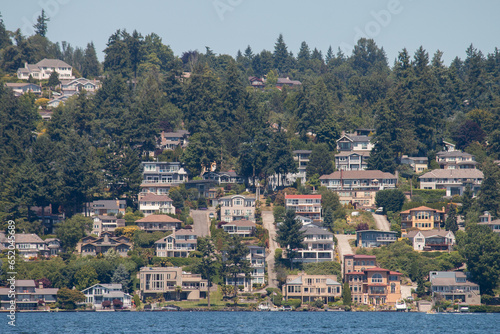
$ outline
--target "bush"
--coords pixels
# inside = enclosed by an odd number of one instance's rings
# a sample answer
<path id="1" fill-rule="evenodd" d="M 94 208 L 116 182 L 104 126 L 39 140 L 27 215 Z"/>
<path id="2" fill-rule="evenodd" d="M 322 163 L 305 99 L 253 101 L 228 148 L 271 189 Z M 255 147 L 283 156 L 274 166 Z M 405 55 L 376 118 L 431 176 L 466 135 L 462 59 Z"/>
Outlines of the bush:
<path id="1" fill-rule="evenodd" d="M 281 248 L 277 248 L 275 251 L 275 256 L 274 254 L 275 259 L 277 262 L 281 261 L 282 257 L 282 252 L 283 252 Z"/>
<path id="2" fill-rule="evenodd" d="M 301 301 L 300 299 L 288 299 L 288 300 L 283 302 L 283 305 L 287 306 L 291 306 L 292 308 L 296 309 L 300 307 L 302 302 Z"/>
<path id="3" fill-rule="evenodd" d="M 312 304 L 314 307 L 318 308 L 322 308 L 324 304 L 324 300 L 323 299 L 318 297 L 319 298 L 316 298 Z"/>
<path id="4" fill-rule="evenodd" d="M 111 301 L 107 300 L 106 300 L 104 301 L 103 301 L 101 305 L 102 305 L 103 308 L 109 308 L 111 305 Z"/>
<path id="5" fill-rule="evenodd" d="M 123 307 L 123 302 L 118 299 L 114 299 L 113 302 L 113 306 L 114 308 L 118 308 L 119 309 Z"/>
<path id="6" fill-rule="evenodd" d="M 282 222 L 284 218 L 286 212 L 285 207 L 281 206 L 275 206 L 273 209 L 273 213 L 275 222 Z"/>

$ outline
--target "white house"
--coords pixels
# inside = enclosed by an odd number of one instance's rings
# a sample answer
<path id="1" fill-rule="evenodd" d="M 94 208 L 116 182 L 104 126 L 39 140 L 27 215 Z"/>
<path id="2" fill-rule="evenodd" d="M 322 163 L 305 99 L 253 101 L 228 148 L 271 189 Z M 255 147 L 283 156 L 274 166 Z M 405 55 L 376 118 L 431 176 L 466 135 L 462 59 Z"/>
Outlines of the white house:
<path id="1" fill-rule="evenodd" d="M 35 79 L 40 80 L 44 80 L 48 79 L 53 71 L 57 72 L 59 76 L 59 80 L 66 79 L 75 79 L 72 73 L 72 67 L 63 61 L 56 59 L 48 59 L 44 58 L 44 59 L 35 64 L 29 64 L 26 62 L 24 68 L 19 68 L 17 71 L 17 75 L 18 79 L 23 79 L 27 80 L 30 76 Z"/>
<path id="2" fill-rule="evenodd" d="M 293 261 L 306 263 L 307 262 L 318 262 L 333 261 L 334 257 L 334 247 L 333 234 L 327 230 L 319 227 L 313 224 L 302 226 L 301 230 L 304 234 L 303 248 L 298 249 L 298 254 Z"/>
<path id="3" fill-rule="evenodd" d="M 147 194 L 140 196 L 139 203 L 139 210 L 146 216 L 156 213 L 167 214 L 175 214 L 175 208 L 173 205 L 173 200 L 166 195 L 159 195 L 151 193 L 147 193 Z"/>
<path id="4" fill-rule="evenodd" d="M 230 234 L 237 235 L 243 237 L 249 237 L 253 235 L 255 230 L 256 225 L 255 222 L 250 221 L 245 219 L 240 219 L 242 220 L 235 220 L 222 225 L 223 230 L 228 233 Z"/>
<path id="5" fill-rule="evenodd" d="M 96 284 L 92 286 L 81 291 L 85 296 L 85 304 L 92 304 L 95 309 L 102 309 L 102 302 L 107 300 L 111 302 L 112 306 L 113 300 L 117 299 L 123 303 L 123 308 L 130 308 L 132 305 L 132 296 L 122 291 L 122 284 Z"/>
<path id="6" fill-rule="evenodd" d="M 474 194 L 478 192 L 484 177 L 483 172 L 477 169 L 440 169 L 436 170 L 433 170 L 426 173 L 419 177 L 420 183 L 420 189 L 446 189 L 446 196 L 450 197 L 456 195 L 462 195 L 465 188 L 469 185 Z"/>
<path id="7" fill-rule="evenodd" d="M 455 236 L 452 231 L 438 230 L 412 230 L 406 234 L 406 237 L 412 242 L 414 250 L 421 251 L 444 251 L 451 250 L 455 242 Z"/>
<path id="8" fill-rule="evenodd" d="M 155 242 L 156 256 L 161 257 L 188 257 L 191 252 L 196 250 L 197 246 L 197 236 L 196 232 L 191 229 L 185 229 L 175 230 L 174 228 L 173 233 Z"/>
<path id="9" fill-rule="evenodd" d="M 244 219 L 252 221 L 255 221 L 255 204 L 256 198 L 251 196 L 239 195 L 233 195 L 229 196 L 222 197 L 217 201 L 221 205 L 220 212 L 220 216 L 222 221 L 227 222 L 231 222 L 234 220 L 239 220 Z"/>

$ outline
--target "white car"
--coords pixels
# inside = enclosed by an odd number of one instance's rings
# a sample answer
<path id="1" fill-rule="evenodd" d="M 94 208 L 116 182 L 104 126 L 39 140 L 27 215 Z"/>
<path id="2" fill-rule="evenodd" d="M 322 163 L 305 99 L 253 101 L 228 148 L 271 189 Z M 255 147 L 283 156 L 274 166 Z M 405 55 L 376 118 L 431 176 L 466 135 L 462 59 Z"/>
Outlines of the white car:
<path id="1" fill-rule="evenodd" d="M 215 217 L 215 214 L 212 212 L 209 213 L 209 218 L 212 219 L 216 218 Z"/>

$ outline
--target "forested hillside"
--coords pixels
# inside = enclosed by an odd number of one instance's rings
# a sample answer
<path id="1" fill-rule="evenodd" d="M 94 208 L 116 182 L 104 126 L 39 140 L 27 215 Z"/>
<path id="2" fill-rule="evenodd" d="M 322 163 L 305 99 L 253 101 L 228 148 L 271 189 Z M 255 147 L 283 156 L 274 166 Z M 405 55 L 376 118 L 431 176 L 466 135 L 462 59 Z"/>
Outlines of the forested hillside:
<path id="1" fill-rule="evenodd" d="M 401 50 L 395 61 L 387 59 L 383 47 L 368 39 L 360 39 L 349 56 L 330 47 L 325 53 L 303 42 L 299 50 L 289 50 L 282 35 L 269 50 L 255 51 L 249 46 L 243 52 L 235 50 L 236 56 L 219 55 L 208 47 L 204 50 L 190 50 L 178 55 L 155 33 L 145 35 L 118 29 L 108 40 L 103 64 L 98 63 L 93 44 L 90 40 L 85 49 L 52 42 L 45 37 L 46 26 L 31 37 L 23 36 L 20 31 L 8 32 L 2 22 L 0 26 L 0 112 L 2 121 L 0 125 L 0 219 L 30 217 L 27 207 L 51 204 L 69 216 L 80 211 L 82 203 L 98 198 L 127 197 L 131 205 L 138 192 L 141 179 L 140 161 L 149 159 L 148 152 L 154 151 L 158 132 L 185 129 L 191 133 L 190 144 L 184 152 L 177 151 L 159 158 L 184 162 L 193 176 L 199 175 L 203 166 L 215 161 L 219 170 L 234 169 L 244 176 L 264 179 L 275 173 L 282 174 L 296 170 L 291 151 L 299 149 L 310 149 L 325 142 L 332 153 L 341 132 L 364 128 L 376 130 L 375 145 L 369 167 L 393 172 L 403 154 L 433 158 L 440 149 L 443 139 L 456 142 L 458 148 L 473 153 L 480 162 L 487 157 L 497 159 L 500 152 L 500 59 L 498 48 L 486 54 L 470 45 L 465 59 L 455 58 L 450 65 L 443 63 L 440 50 L 430 55 L 423 46 L 416 50 Z M 31 93 L 16 99 L 2 83 L 18 81 L 15 71 L 26 62 L 33 63 L 45 58 L 61 59 L 73 66 L 76 76 L 103 79 L 102 88 L 95 94 L 82 93 L 55 109 L 51 121 L 43 122 L 37 112 L 36 98 Z M 303 82 L 299 87 L 278 89 L 274 85 L 280 76 Z M 265 89 L 255 89 L 249 86 L 249 76 L 267 77 Z"/>

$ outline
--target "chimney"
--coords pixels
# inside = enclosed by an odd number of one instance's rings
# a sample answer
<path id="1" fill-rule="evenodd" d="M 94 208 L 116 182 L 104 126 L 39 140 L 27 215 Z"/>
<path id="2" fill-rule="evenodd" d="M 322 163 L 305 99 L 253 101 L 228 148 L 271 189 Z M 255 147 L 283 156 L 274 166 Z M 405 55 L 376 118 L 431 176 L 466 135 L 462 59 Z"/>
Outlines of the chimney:
<path id="1" fill-rule="evenodd" d="M 39 289 L 43 289 L 43 283 L 41 280 L 39 283 Z"/>

